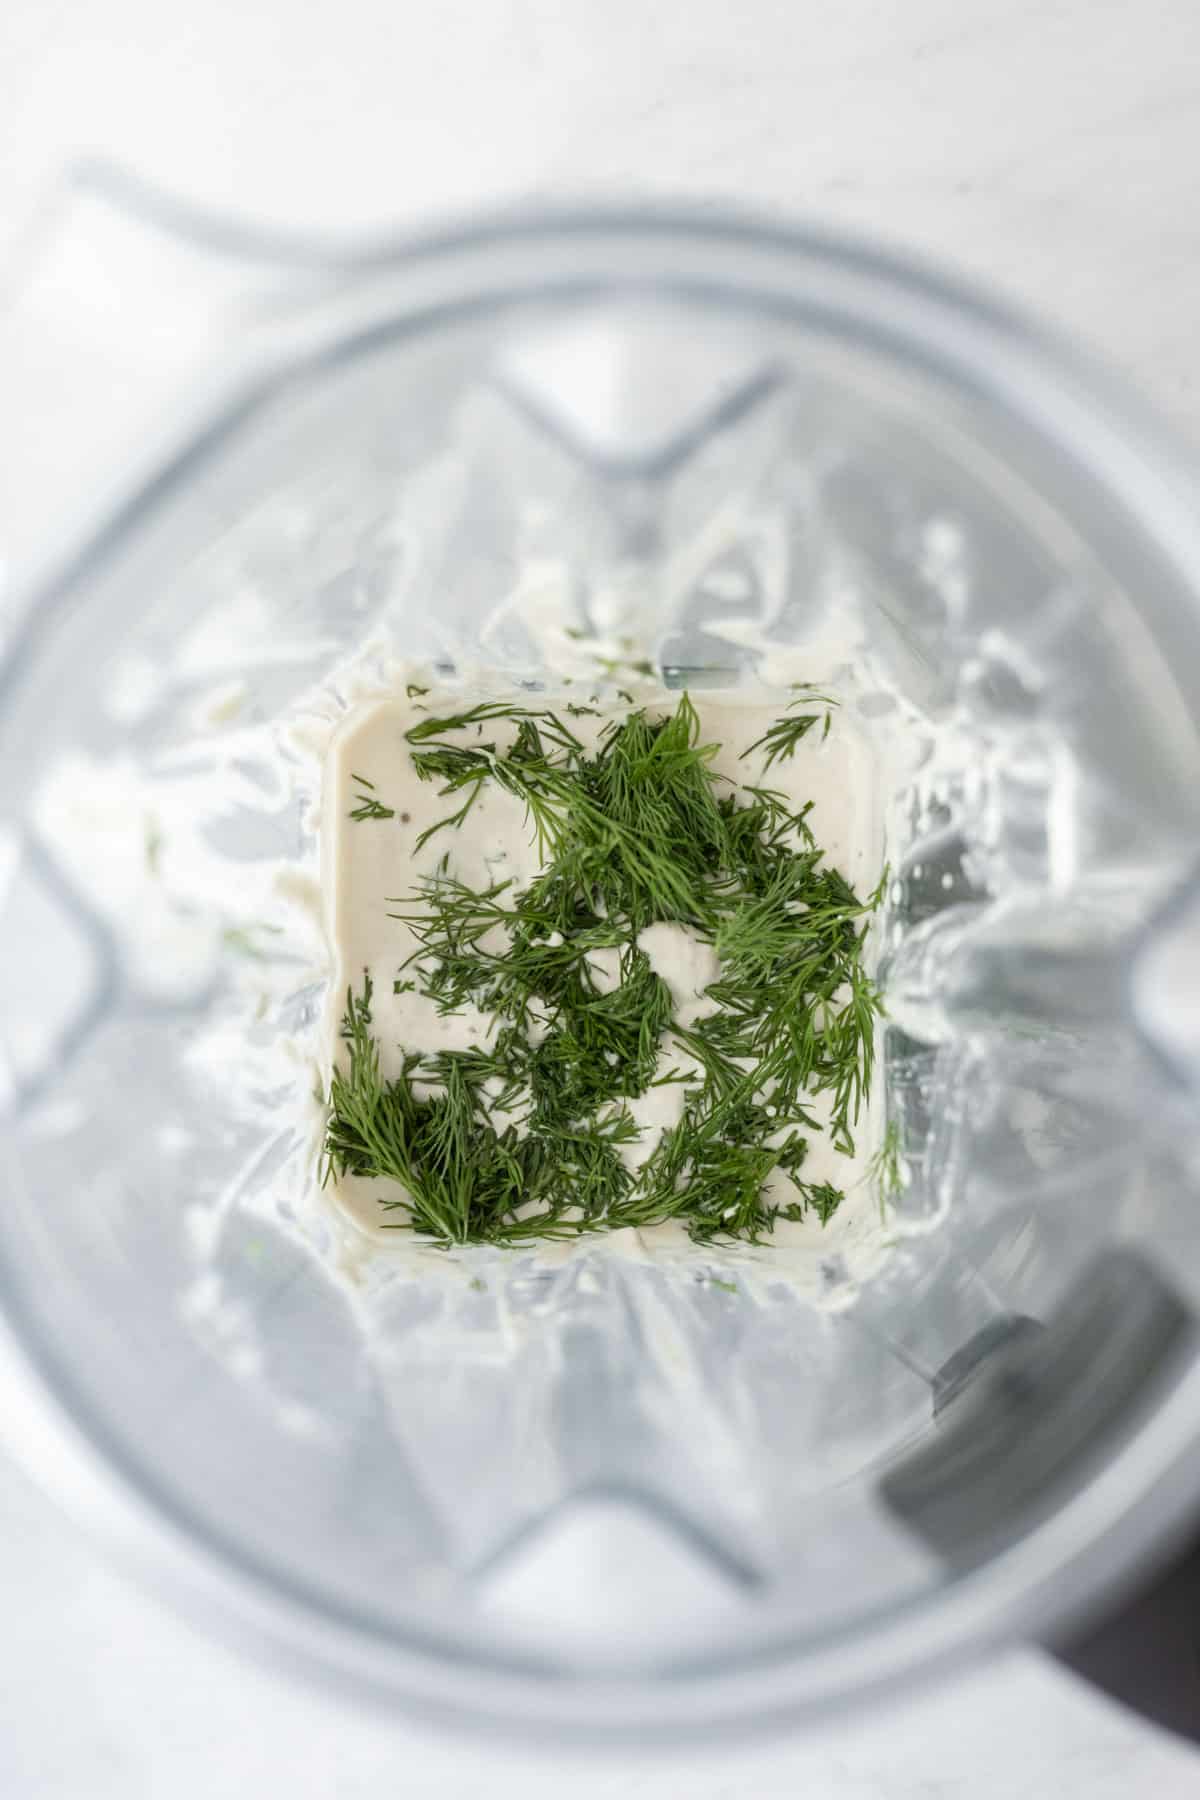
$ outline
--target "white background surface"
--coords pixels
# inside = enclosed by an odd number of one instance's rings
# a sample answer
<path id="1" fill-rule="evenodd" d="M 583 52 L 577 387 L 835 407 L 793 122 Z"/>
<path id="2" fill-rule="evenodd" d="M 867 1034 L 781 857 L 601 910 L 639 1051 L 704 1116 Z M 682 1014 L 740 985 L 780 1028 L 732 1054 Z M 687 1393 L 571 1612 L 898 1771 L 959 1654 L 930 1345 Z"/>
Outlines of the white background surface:
<path id="1" fill-rule="evenodd" d="M 744 200 L 874 232 L 941 257 L 1036 308 L 1110 356 L 1200 443 L 1200 7 L 1192 0 L 665 0 L 455 0 L 434 5 L 368 0 L 298 6 L 287 0 L 217 0 L 184 9 L 158 0 L 6 0 L 0 11 L 0 223 L 12 227 L 72 153 L 99 150 L 200 201 L 306 227 L 370 227 L 531 195 L 670 193 Z M 813 1735 L 715 1755 L 598 1760 L 559 1768 L 520 1752 L 449 1742 L 296 1688 L 204 1642 L 109 1571 L 13 1472 L 0 1465 L 0 1795 L 189 1800 L 280 1791 L 288 1800 L 560 1796 L 714 1800 L 910 1800 L 1175 1799 L 1200 1793 L 1200 1758 L 1121 1716 L 1029 1653 L 1016 1653 L 939 1691 Z"/>

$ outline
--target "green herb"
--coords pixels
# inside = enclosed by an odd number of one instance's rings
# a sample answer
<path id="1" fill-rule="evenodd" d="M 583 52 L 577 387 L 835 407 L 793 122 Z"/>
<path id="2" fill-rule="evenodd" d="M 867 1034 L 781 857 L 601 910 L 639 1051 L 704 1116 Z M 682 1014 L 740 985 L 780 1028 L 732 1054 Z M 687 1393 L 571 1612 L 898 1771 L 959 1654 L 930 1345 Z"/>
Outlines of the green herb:
<path id="1" fill-rule="evenodd" d="M 744 759 L 758 749 L 765 749 L 765 768 L 769 769 L 776 761 L 790 759 L 799 744 L 815 726 L 823 723 L 822 738 L 828 737 L 832 720 L 831 708 L 838 703 L 830 697 L 806 689 L 790 705 L 816 701 L 824 703 L 824 713 L 806 713 L 781 718 L 774 723 L 765 734 L 742 753 Z"/>
<path id="2" fill-rule="evenodd" d="M 224 948 L 229 952 L 257 961 L 269 960 L 269 949 L 259 942 L 255 934 L 264 933 L 270 936 L 282 935 L 282 927 L 265 922 L 252 922 L 242 926 L 228 926 L 221 932 L 221 940 Z"/>
<path id="3" fill-rule="evenodd" d="M 880 996 L 863 963 L 866 917 L 881 901 L 887 876 L 864 903 L 815 844 L 806 805 L 794 811 L 779 790 L 722 784 L 687 693 L 667 718 L 634 708 L 587 750 L 555 713 L 491 702 L 413 725 L 406 734 L 418 778 L 436 783 L 453 809 L 420 837 L 461 826 L 486 782 L 521 799 L 544 866 L 523 890 L 503 881 L 476 891 L 451 874 L 447 856 L 415 893 L 389 902 L 417 942 L 393 990 L 419 989 L 446 1015 L 473 1005 L 494 1021 L 487 1042 L 469 1050 L 403 1055 L 396 1075 L 384 1080 L 371 1027 L 371 985 L 346 995 L 346 1065 L 334 1076 L 324 1173 L 379 1179 L 404 1191 L 379 1197 L 397 1224 L 446 1244 L 480 1240 L 506 1244 L 679 1219 L 696 1241 L 765 1239 L 779 1219 L 829 1221 L 845 1196 L 837 1185 L 803 1179 L 810 1141 L 822 1132 L 847 1157 L 871 1082 Z M 670 994 L 637 941 L 649 924 L 680 923 L 714 946 L 720 973 L 707 991 L 714 1009 L 685 1029 L 673 1017 Z M 640 1136 L 626 1102 L 667 1081 L 686 1086 L 682 1116 L 635 1171 L 620 1154 Z M 757 743 L 767 765 L 792 756 L 821 713 L 783 717 Z M 692 1064 L 658 1075 L 659 1060 L 674 1048 Z"/>
<path id="4" fill-rule="evenodd" d="M 881 1216 L 885 1216 L 888 1202 L 900 1192 L 904 1184 L 904 1173 L 901 1130 L 898 1121 L 892 1120 L 887 1123 L 882 1141 L 871 1159 L 869 1177 L 877 1193 Z"/>
<path id="5" fill-rule="evenodd" d="M 406 686 L 406 694 L 409 699 L 427 696 L 430 691 L 427 687 L 420 686 L 414 683 L 408 683 Z"/>
<path id="6" fill-rule="evenodd" d="M 375 795 L 373 783 L 358 774 L 350 776 L 361 791 L 356 797 L 358 803 L 349 815 L 351 819 L 358 821 L 370 819 L 387 819 L 395 817 L 394 810 L 382 804 Z"/>
<path id="7" fill-rule="evenodd" d="M 144 819 L 144 855 L 147 872 L 153 878 L 157 878 L 161 872 L 161 858 L 165 840 L 160 824 L 153 815 L 147 814 Z"/>

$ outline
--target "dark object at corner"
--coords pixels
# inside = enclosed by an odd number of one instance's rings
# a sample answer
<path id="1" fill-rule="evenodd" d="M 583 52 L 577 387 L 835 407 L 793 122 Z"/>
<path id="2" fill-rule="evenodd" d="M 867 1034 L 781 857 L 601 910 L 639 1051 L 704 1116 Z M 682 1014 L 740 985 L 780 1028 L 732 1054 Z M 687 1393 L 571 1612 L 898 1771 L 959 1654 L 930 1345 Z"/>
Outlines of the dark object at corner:
<path id="1" fill-rule="evenodd" d="M 935 1433 L 886 1477 L 882 1490 L 889 1505 L 953 1567 L 969 1568 L 1013 1541 L 1056 1504 L 1061 1484 L 1090 1461 L 1100 1464 L 1198 1347 L 1194 1318 L 1153 1267 L 1126 1247 L 1096 1260 L 1044 1325 L 1018 1314 L 993 1320 L 950 1358 L 935 1377 L 932 1396 Z M 1075 1636 L 1046 1645 L 1066 1666 L 1156 1723 L 1200 1743 L 1200 1538 L 1108 1617 Z"/>

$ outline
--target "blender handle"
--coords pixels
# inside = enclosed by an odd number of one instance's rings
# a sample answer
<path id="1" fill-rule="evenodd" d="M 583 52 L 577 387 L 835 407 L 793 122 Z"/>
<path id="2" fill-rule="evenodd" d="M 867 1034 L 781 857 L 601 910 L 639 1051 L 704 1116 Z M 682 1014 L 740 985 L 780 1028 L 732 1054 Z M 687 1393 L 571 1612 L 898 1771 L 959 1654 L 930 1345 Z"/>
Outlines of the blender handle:
<path id="1" fill-rule="evenodd" d="M 1200 1744 L 1200 1540 L 1198 1536 L 1154 1579 L 1105 1620 L 1070 1640 L 1046 1646 L 1061 1663 L 1115 1700 L 1153 1722 Z"/>

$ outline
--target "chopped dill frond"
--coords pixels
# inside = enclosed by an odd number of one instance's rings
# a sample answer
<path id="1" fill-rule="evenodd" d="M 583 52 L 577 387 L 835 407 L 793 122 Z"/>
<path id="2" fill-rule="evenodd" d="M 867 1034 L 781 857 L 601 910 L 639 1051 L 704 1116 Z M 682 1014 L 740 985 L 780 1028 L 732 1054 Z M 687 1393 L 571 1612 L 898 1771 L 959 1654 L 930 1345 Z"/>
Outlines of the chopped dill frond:
<path id="1" fill-rule="evenodd" d="M 370 819 L 389 819 L 395 817 L 394 810 L 380 802 L 375 793 L 373 783 L 359 775 L 352 774 L 351 778 L 360 791 L 355 797 L 358 803 L 349 815 L 351 819 L 359 821 Z"/>

